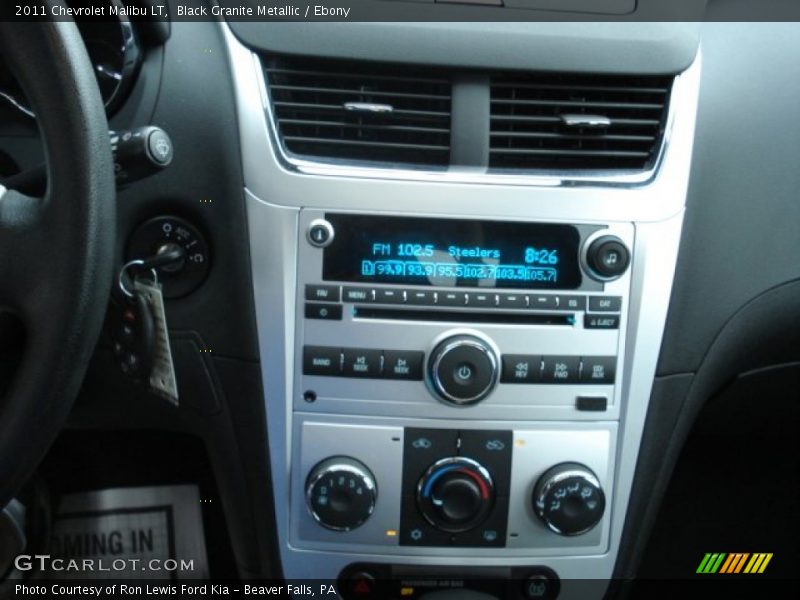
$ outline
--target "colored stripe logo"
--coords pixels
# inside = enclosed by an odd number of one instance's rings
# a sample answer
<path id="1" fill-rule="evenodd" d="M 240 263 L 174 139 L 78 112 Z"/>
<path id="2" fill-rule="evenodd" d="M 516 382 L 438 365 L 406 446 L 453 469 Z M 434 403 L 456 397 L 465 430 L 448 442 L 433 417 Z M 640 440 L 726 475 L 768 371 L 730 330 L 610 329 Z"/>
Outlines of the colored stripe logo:
<path id="1" fill-rule="evenodd" d="M 748 574 L 760 574 L 764 572 L 767 566 L 773 557 L 773 553 L 706 553 L 695 573 L 702 574 L 737 574 L 741 573 Z"/>

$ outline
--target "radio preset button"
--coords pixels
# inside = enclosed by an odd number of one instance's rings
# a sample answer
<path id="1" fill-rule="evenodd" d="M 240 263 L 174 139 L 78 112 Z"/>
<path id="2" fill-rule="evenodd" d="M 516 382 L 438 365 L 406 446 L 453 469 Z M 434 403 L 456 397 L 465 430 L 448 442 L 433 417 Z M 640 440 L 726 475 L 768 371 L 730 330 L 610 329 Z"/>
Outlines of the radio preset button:
<path id="1" fill-rule="evenodd" d="M 503 308 L 527 308 L 527 297 L 523 294 L 498 294 L 498 307 Z"/>
<path id="2" fill-rule="evenodd" d="M 406 300 L 408 304 L 419 305 L 436 305 L 436 297 L 434 291 L 424 290 L 408 290 L 406 293 Z"/>
<path id="3" fill-rule="evenodd" d="M 559 308 L 557 297 L 552 295 L 531 295 L 529 298 L 529 307 L 532 309 L 553 310 Z"/>
<path id="4" fill-rule="evenodd" d="M 616 361 L 616 357 L 583 357 L 581 375 L 580 379 L 582 383 L 596 383 L 601 384 L 614 383 L 615 375 Z"/>
<path id="5" fill-rule="evenodd" d="M 341 360 L 342 352 L 340 348 L 335 348 L 316 346 L 305 346 L 303 352 L 303 373 L 306 375 L 321 375 L 325 376 L 338 375 L 341 373 Z"/>
<path id="6" fill-rule="evenodd" d="M 468 294 L 461 292 L 450 292 L 444 291 L 438 293 L 438 304 L 445 306 L 463 306 L 467 305 L 468 299 Z"/>
<path id="7" fill-rule="evenodd" d="M 382 350 L 350 349 L 345 348 L 344 351 L 343 370 L 342 374 L 347 377 L 377 378 L 381 377 Z"/>
<path id="8" fill-rule="evenodd" d="M 341 320 L 343 313 L 341 304 L 305 303 L 305 318 L 310 319 L 333 320 Z"/>
<path id="9" fill-rule="evenodd" d="M 501 383 L 517 383 L 524 384 L 537 383 L 541 381 L 541 357 L 529 355 L 513 355 L 507 354 L 502 357 L 503 367 L 501 377 Z"/>
<path id="10" fill-rule="evenodd" d="M 343 296 L 345 302 L 355 303 L 362 302 L 373 302 L 375 299 L 375 290 L 370 288 L 345 286 Z"/>
<path id="11" fill-rule="evenodd" d="M 561 356 L 544 356 L 542 360 L 543 364 L 542 375 L 542 381 L 545 383 L 578 383 L 579 379 L 579 373 L 580 361 L 579 357 Z"/>
<path id="12" fill-rule="evenodd" d="M 406 302 L 406 291 L 401 289 L 378 289 L 376 292 L 376 302 L 387 304 L 401 304 Z"/>
<path id="13" fill-rule="evenodd" d="M 305 285 L 305 299 L 311 301 L 338 302 L 340 301 L 340 287 L 333 285 Z"/>
<path id="14" fill-rule="evenodd" d="M 468 305 L 472 307 L 495 307 L 497 304 L 497 295 L 492 293 L 480 293 L 470 292 L 468 295 Z"/>
<path id="15" fill-rule="evenodd" d="M 619 329 L 620 319 L 619 315 L 594 315 L 586 314 L 584 317 L 584 328 L 589 329 Z"/>
<path id="16" fill-rule="evenodd" d="M 383 376 L 388 379 L 411 380 L 422 380 L 423 370 L 424 353 L 416 351 L 393 351 L 387 350 L 383 352 L 384 358 Z"/>
<path id="17" fill-rule="evenodd" d="M 608 312 L 617 313 L 621 311 L 622 299 L 620 296 L 590 296 L 588 301 L 589 305 L 589 311 L 594 312 Z"/>

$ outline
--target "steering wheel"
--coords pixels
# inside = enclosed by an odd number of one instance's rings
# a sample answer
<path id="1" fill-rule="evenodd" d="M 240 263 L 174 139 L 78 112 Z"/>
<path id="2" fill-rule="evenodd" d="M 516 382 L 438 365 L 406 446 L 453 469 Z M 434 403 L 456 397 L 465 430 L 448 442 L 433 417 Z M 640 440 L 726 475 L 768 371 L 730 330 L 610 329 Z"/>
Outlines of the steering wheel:
<path id="1" fill-rule="evenodd" d="M 115 231 L 115 190 L 107 121 L 95 76 L 77 27 L 71 22 L 0 23 L 0 53 L 20 84 L 35 112 L 45 151 L 49 185 L 43 198 L 33 198 L 0 186 L 0 311 L 13 314 L 24 330 L 24 342 L 17 367 L 0 400 L 0 509 L 7 503 L 33 473 L 65 421 L 81 383 L 102 324 L 111 288 Z M 3 329 L 0 321 L 0 341 L 11 334 Z"/>

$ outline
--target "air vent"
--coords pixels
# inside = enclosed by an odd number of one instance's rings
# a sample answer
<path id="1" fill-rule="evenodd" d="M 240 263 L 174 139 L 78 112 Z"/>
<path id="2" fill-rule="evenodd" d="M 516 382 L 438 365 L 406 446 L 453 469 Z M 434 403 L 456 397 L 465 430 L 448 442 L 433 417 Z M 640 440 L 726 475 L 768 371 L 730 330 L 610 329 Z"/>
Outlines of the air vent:
<path id="1" fill-rule="evenodd" d="M 653 166 L 660 148 L 665 124 L 671 77 L 520 74 L 493 77 L 491 89 L 491 126 L 490 167 L 496 169 L 527 170 L 645 170 Z"/>
<path id="2" fill-rule="evenodd" d="M 448 76 L 434 70 L 370 63 L 282 57 L 267 57 L 264 62 L 273 111 L 279 135 L 285 149 L 290 155 L 317 160 L 376 163 L 380 166 L 396 166 L 447 167 L 450 155 L 450 130 L 451 84 Z"/>

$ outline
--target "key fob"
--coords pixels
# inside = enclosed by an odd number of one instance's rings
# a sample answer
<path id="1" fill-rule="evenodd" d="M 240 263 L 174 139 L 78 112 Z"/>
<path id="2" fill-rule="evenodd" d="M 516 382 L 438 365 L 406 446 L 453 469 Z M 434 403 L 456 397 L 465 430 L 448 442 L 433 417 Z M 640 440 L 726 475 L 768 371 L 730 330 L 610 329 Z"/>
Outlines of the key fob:
<path id="1" fill-rule="evenodd" d="M 123 373 L 137 380 L 147 380 L 153 367 L 153 355 L 156 341 L 154 316 L 145 296 L 140 291 L 134 291 L 123 305 L 119 323 L 113 337 L 114 354 Z"/>

